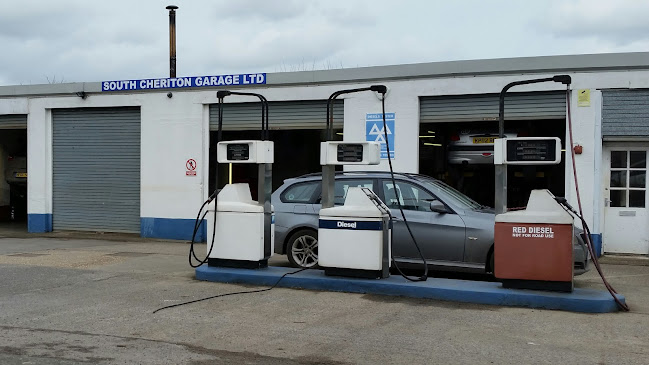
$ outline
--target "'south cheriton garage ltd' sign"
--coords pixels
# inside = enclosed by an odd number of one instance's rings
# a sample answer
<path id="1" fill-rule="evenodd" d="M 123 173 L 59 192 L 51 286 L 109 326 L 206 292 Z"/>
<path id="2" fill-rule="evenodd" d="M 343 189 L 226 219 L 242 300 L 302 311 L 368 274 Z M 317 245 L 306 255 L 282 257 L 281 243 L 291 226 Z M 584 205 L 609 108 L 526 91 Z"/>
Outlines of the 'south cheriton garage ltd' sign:
<path id="1" fill-rule="evenodd" d="M 139 90 L 162 89 L 208 87 L 253 85 L 266 84 L 266 73 L 254 73 L 250 74 L 223 75 L 213 76 L 204 76 L 184 77 L 134 80 L 102 81 L 102 91 L 120 91 Z"/>

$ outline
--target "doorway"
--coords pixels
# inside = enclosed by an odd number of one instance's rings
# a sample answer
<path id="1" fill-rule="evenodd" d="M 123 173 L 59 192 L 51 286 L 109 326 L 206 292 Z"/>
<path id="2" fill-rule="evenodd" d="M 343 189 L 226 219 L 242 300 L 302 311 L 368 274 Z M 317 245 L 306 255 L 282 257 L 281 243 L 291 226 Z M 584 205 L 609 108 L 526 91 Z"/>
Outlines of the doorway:
<path id="1" fill-rule="evenodd" d="M 26 129 L 0 129 L 0 227 L 4 230 L 15 230 L 23 232 L 27 230 L 27 185 L 28 181 L 27 168 L 27 130 Z"/>
<path id="2" fill-rule="evenodd" d="M 647 162 L 649 145 L 633 145 L 623 143 L 615 144 L 604 144 L 603 152 L 604 190 L 604 215 L 603 248 L 605 253 L 649 254 L 649 216 L 647 212 Z"/>

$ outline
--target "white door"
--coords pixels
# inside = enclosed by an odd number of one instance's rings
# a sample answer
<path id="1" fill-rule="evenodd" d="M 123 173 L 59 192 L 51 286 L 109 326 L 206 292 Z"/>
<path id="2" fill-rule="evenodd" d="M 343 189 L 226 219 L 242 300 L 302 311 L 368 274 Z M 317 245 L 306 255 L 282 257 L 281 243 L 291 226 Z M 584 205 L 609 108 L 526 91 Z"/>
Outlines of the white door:
<path id="1" fill-rule="evenodd" d="M 649 146 L 635 147 L 617 147 L 612 143 L 611 145 L 605 145 L 603 151 L 605 177 L 605 221 L 603 235 L 604 252 L 615 253 L 649 254 L 649 219 L 646 206 L 648 201 L 647 196 L 647 162 Z"/>

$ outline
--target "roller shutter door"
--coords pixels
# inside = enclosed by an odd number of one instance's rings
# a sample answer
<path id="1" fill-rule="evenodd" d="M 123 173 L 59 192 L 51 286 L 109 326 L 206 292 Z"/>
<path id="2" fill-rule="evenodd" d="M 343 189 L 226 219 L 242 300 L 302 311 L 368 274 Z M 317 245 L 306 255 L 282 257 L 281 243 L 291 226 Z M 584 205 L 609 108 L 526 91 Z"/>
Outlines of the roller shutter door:
<path id="1" fill-rule="evenodd" d="M 499 114 L 499 94 L 485 94 L 481 95 L 468 95 L 424 97 L 420 97 L 420 123 L 443 122 L 468 122 L 494 120 L 498 120 Z M 511 120 L 566 119 L 566 92 L 557 92 L 507 93 L 505 99 L 505 120 Z"/>
<path id="2" fill-rule="evenodd" d="M 327 100 L 316 100 L 314 101 L 291 101 L 269 102 L 269 125 L 271 129 L 325 129 Z M 261 103 L 229 103 L 225 102 L 223 116 L 223 130 L 257 130 L 261 128 Z M 333 108 L 334 120 L 334 128 L 343 128 L 344 104 L 343 100 L 336 100 Z M 210 130 L 216 130 L 218 125 L 218 116 L 219 104 L 210 104 Z"/>
<path id="3" fill-rule="evenodd" d="M 27 115 L 15 114 L 13 115 L 0 115 L 0 129 L 27 129 Z"/>
<path id="4" fill-rule="evenodd" d="M 649 90 L 605 90 L 601 92 L 603 97 L 602 114 L 602 135 L 605 140 L 613 140 L 640 139 L 645 140 L 649 139 Z"/>
<path id="5" fill-rule="evenodd" d="M 140 233 L 140 108 L 101 108 L 57 109 L 52 111 L 53 129 L 53 230 L 78 230 Z"/>

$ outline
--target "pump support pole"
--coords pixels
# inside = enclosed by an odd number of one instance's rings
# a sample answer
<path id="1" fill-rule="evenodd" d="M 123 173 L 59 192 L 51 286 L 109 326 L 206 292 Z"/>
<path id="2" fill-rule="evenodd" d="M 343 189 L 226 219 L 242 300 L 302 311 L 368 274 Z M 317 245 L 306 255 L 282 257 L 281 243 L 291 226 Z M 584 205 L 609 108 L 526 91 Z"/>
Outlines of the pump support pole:
<path id="1" fill-rule="evenodd" d="M 508 84 L 501 90 L 499 102 L 499 138 L 505 138 L 504 125 L 504 107 L 505 95 L 509 89 L 515 86 L 535 83 L 550 82 L 558 82 L 567 85 L 571 84 L 571 77 L 568 75 L 557 75 L 552 77 L 526 80 L 513 82 Z M 494 206 L 496 214 L 506 213 L 507 209 L 507 164 L 495 164 L 495 201 Z"/>
<path id="2" fill-rule="evenodd" d="M 372 91 L 384 94 L 387 92 L 387 87 L 383 85 L 373 85 L 369 87 L 341 90 L 335 92 L 331 94 L 327 101 L 326 120 L 326 135 L 325 140 L 330 142 L 333 138 L 333 103 L 337 97 L 341 95 L 365 91 Z M 335 165 L 322 165 L 322 188 L 321 197 L 322 208 L 330 208 L 334 206 L 335 174 Z"/>

